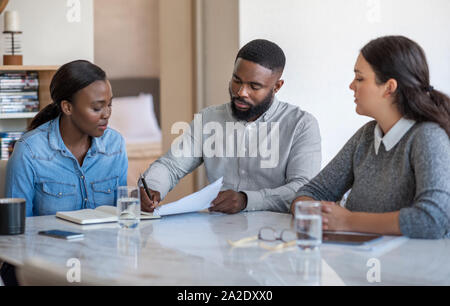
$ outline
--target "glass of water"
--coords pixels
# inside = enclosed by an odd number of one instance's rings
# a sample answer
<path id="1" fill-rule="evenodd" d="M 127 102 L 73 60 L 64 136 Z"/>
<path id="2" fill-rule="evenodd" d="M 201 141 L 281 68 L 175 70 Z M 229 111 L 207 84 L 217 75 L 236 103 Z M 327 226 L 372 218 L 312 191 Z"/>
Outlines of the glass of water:
<path id="1" fill-rule="evenodd" d="M 118 186 L 117 207 L 118 220 L 120 228 L 135 228 L 139 225 L 141 208 L 140 205 L 140 198 L 139 187 L 129 186 Z"/>
<path id="2" fill-rule="evenodd" d="M 320 246 L 322 242 L 322 227 L 321 204 L 320 202 L 304 201 L 299 201 L 295 203 L 295 227 L 297 235 L 297 245 L 302 249 L 313 249 Z"/>

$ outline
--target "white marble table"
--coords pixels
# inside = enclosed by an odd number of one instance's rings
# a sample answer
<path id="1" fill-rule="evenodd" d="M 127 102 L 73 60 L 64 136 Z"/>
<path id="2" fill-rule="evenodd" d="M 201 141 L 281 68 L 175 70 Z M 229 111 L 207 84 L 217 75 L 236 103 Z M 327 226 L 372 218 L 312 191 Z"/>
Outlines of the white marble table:
<path id="1" fill-rule="evenodd" d="M 67 273 L 73 266 L 67 265 L 72 258 L 80 263 L 81 281 L 88 284 L 135 285 L 283 285 L 450 285 L 450 239 L 432 241 L 407 239 L 384 250 L 359 251 L 347 246 L 323 245 L 317 252 L 305 252 L 293 247 L 280 252 L 271 252 L 260 247 L 255 243 L 243 248 L 231 248 L 227 241 L 255 235 L 262 226 L 271 226 L 277 229 L 292 228 L 293 224 L 291 215 L 266 212 L 253 212 L 233 215 L 198 213 L 164 217 L 160 220 L 143 221 L 136 230 L 119 229 L 117 224 L 81 226 L 51 216 L 26 218 L 26 234 L 14 236 L 0 236 L 0 259 L 20 267 L 29 262 L 39 268 L 38 277 L 45 281 L 47 274 L 58 275 L 61 285 L 67 284 Z M 38 230 L 58 229 L 82 232 L 86 235 L 83 240 L 73 242 L 37 235 Z"/>

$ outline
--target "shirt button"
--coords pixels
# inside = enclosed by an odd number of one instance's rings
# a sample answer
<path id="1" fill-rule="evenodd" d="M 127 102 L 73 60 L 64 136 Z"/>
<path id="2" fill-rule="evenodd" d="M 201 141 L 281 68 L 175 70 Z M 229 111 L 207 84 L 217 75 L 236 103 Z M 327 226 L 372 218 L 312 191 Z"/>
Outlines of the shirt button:
<path id="1" fill-rule="evenodd" d="M 109 189 L 106 191 L 109 193 L 112 191 Z"/>
<path id="2" fill-rule="evenodd" d="M 84 176 L 81 176 L 81 179 L 84 179 Z"/>
<path id="3" fill-rule="evenodd" d="M 58 196 L 62 196 L 62 193 L 60 192 L 59 191 Z"/>

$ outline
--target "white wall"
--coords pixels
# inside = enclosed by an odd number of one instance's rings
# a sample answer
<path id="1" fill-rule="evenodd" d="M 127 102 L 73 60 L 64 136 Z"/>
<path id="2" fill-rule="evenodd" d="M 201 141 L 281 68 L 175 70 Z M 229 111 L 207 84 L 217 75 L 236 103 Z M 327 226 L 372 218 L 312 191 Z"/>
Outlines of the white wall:
<path id="1" fill-rule="evenodd" d="M 255 38 L 266 38 L 279 44 L 287 55 L 287 66 L 284 74 L 285 84 L 278 97 L 282 100 L 297 105 L 313 114 L 319 121 L 322 136 L 323 152 L 322 166 L 326 165 L 358 128 L 371 119 L 355 114 L 353 93 L 348 87 L 354 76 L 353 71 L 355 61 L 360 49 L 371 39 L 384 35 L 404 35 L 418 42 L 424 49 L 427 55 L 430 67 L 432 86 L 450 95 L 450 0 L 444 0 L 258 0 L 240 0 L 240 46 Z"/>
<path id="2" fill-rule="evenodd" d="M 20 37 L 22 43 L 23 65 L 60 65 L 76 59 L 94 60 L 93 17 L 93 0 L 10 0 L 6 10 L 15 10 L 19 12 L 21 23 L 21 29 L 23 33 Z M 2 13 L 0 20 L 0 32 L 3 32 L 4 20 Z M 3 54 L 5 39 L 3 36 L 0 45 L 0 52 Z"/>

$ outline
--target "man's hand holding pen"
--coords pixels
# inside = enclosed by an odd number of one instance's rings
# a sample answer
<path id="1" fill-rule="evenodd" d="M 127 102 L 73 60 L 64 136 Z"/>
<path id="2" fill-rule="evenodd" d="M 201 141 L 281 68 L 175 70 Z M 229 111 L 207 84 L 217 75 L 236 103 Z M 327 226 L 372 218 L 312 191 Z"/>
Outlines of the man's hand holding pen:
<path id="1" fill-rule="evenodd" d="M 144 187 L 140 187 L 141 201 L 141 210 L 147 212 L 153 212 L 155 208 L 159 205 L 160 199 L 160 193 L 157 191 L 153 191 L 155 190 L 148 189 L 148 191 L 153 200 L 150 199 L 146 192 Z"/>
<path id="2" fill-rule="evenodd" d="M 149 189 L 144 177 L 141 173 L 140 175 L 140 179 L 144 187 L 140 187 L 141 201 L 141 210 L 145 212 L 153 212 L 154 210 L 159 204 L 161 200 L 160 192 Z"/>

